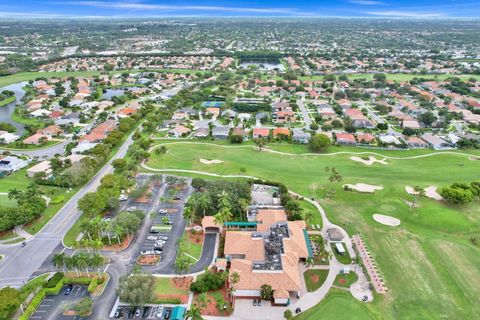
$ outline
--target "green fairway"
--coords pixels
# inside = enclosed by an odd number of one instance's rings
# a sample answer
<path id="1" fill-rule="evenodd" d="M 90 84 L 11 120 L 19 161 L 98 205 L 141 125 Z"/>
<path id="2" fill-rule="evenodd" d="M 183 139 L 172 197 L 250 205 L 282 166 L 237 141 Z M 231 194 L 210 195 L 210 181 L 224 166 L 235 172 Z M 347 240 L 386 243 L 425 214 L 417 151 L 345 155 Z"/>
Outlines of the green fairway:
<path id="1" fill-rule="evenodd" d="M 364 319 L 382 319 L 379 317 L 374 317 L 370 311 L 368 306 L 365 304 L 352 298 L 349 292 L 341 291 L 337 289 L 332 289 L 328 295 L 324 298 L 320 304 L 296 317 L 293 319 L 300 320 L 335 319 L 363 320 Z"/>
<path id="2" fill-rule="evenodd" d="M 406 193 L 405 186 L 435 186 L 440 187 L 456 182 L 480 181 L 480 162 L 469 160 L 468 155 L 448 153 L 424 156 L 434 151 L 376 151 L 376 157 L 387 156 L 387 165 L 377 164 L 369 166 L 351 160 L 352 153 L 344 153 L 332 155 L 298 155 L 308 150 L 303 146 L 283 144 L 267 146 L 276 151 L 294 153 L 289 155 L 264 151 L 259 153 L 249 145 L 234 147 L 230 145 L 204 144 L 170 144 L 166 155 L 158 157 L 153 154 L 146 164 L 150 167 L 205 171 L 225 175 L 245 175 L 283 182 L 292 190 L 305 196 L 318 199 L 332 222 L 342 225 L 350 234 L 361 234 L 376 261 L 390 293 L 375 299 L 372 305 L 375 314 L 391 315 L 394 305 L 399 318 L 471 318 L 480 312 L 480 306 L 476 302 L 480 286 L 480 249 L 471 245 L 470 236 L 480 236 L 480 206 L 476 204 L 461 207 L 449 205 L 427 198 L 420 199 L 418 208 L 413 211 L 407 203 L 414 198 Z M 343 177 L 343 182 L 333 185 L 337 195 L 331 200 L 325 199 L 326 190 L 330 188 L 324 167 L 335 167 Z M 365 183 L 384 187 L 374 195 L 344 191 L 342 187 L 344 183 Z M 400 227 L 388 227 L 375 222 L 371 216 L 376 213 L 389 215 L 401 220 Z M 364 149 L 332 147 L 330 152 L 368 152 Z M 223 160 L 223 163 L 207 165 L 200 163 L 199 158 Z M 479 155 L 478 150 L 466 152 Z"/>
<path id="3" fill-rule="evenodd" d="M 400 81 L 409 81 L 415 78 L 434 79 L 440 81 L 444 80 L 450 77 L 459 77 L 465 79 L 473 78 L 478 80 L 480 79 L 480 75 L 460 74 L 386 74 L 387 80 Z M 373 80 L 373 74 L 347 74 L 349 79 L 361 79 L 361 78 L 369 80 Z M 324 76 L 322 75 L 315 75 L 311 76 L 302 76 L 298 78 L 303 81 L 314 80 L 322 80 Z"/>
<path id="4" fill-rule="evenodd" d="M 0 88 L 8 85 L 26 81 L 34 80 L 41 77 L 44 78 L 61 78 L 73 76 L 74 77 L 89 77 L 99 75 L 102 73 L 99 71 L 64 71 L 60 72 L 24 72 L 11 75 L 5 76 L 0 77 Z M 149 69 L 143 70 L 123 70 L 113 71 L 109 74 L 116 74 L 130 71 L 135 73 L 138 72 L 150 71 L 151 72 L 169 72 L 181 74 L 188 74 L 203 73 L 204 71 L 197 70 L 183 69 Z"/>

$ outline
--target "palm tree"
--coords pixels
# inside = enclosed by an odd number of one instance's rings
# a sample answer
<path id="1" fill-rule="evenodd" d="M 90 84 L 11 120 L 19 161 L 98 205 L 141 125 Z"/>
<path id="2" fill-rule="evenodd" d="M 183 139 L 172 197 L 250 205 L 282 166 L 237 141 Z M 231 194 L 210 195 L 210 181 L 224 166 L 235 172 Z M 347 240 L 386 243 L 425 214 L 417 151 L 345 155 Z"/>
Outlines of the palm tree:
<path id="1" fill-rule="evenodd" d="M 314 216 L 314 213 L 311 211 L 309 210 L 304 213 L 304 218 L 307 223 L 308 224 Z"/>
<path id="2" fill-rule="evenodd" d="M 90 222 L 92 222 L 89 220 L 85 220 L 80 223 L 80 228 L 82 232 L 82 233 L 86 234 L 90 241 L 91 240 L 92 240 L 91 234 L 92 230 L 92 226 Z"/>
<path id="3" fill-rule="evenodd" d="M 18 200 L 19 197 L 22 193 L 22 191 L 21 191 L 16 188 L 9 190 L 8 195 L 8 199 L 14 199 Z"/>
<path id="4" fill-rule="evenodd" d="M 74 255 L 75 266 L 81 270 L 86 270 L 87 274 L 88 278 L 89 277 L 88 264 L 87 258 L 88 258 L 85 254 L 81 253 Z"/>
<path id="5" fill-rule="evenodd" d="M 195 216 L 192 204 L 191 205 L 190 200 L 186 205 L 183 212 L 183 216 L 188 222 L 191 227 L 193 217 Z"/>
<path id="6" fill-rule="evenodd" d="M 222 208 L 214 215 L 214 222 L 219 225 L 223 225 L 224 223 L 232 220 L 233 216 L 229 208 L 224 208 L 226 207 Z"/>
<path id="7" fill-rule="evenodd" d="M 65 253 L 61 252 L 63 253 L 56 254 L 55 253 L 52 259 L 53 266 L 54 265 L 57 269 L 60 268 L 61 268 L 63 273 L 65 273 Z"/>
<path id="8" fill-rule="evenodd" d="M 197 298 L 198 304 L 199 302 L 199 307 L 202 309 L 206 308 L 208 301 L 208 297 L 206 292 L 199 294 Z"/>
<path id="9" fill-rule="evenodd" d="M 91 258 L 90 263 L 92 267 L 97 268 L 97 272 L 99 277 L 100 277 L 100 271 L 99 267 L 103 265 L 104 261 L 103 257 L 99 254 L 96 254 Z"/>
<path id="10" fill-rule="evenodd" d="M 232 299 L 235 291 L 235 286 L 240 280 L 240 276 L 237 272 L 233 272 L 230 277 L 229 282 L 230 286 L 228 290 L 229 295 Z"/>
<path id="11" fill-rule="evenodd" d="M 203 320 L 203 318 L 201 315 L 200 309 L 197 307 L 192 305 L 190 309 L 186 312 L 186 318 L 192 320 Z"/>
<path id="12" fill-rule="evenodd" d="M 203 212 L 203 217 L 205 217 L 206 210 L 210 208 L 212 205 L 212 200 L 211 196 L 207 193 L 200 193 L 200 194 L 196 199 L 196 207 Z"/>

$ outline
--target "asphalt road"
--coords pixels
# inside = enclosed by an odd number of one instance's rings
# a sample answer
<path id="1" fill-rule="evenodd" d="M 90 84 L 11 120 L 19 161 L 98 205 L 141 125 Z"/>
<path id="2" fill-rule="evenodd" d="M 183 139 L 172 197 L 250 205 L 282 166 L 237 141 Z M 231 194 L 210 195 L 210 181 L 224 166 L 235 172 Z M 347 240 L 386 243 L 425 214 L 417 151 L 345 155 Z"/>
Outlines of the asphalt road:
<path id="1" fill-rule="evenodd" d="M 301 112 L 305 123 L 305 127 L 309 129 L 311 124 L 312 124 L 312 120 L 309 115 L 308 110 L 305 105 L 305 95 L 303 94 L 301 98 L 302 99 L 297 99 L 297 103 Z"/>
<path id="2" fill-rule="evenodd" d="M 8 286 L 19 287 L 25 282 L 37 271 L 52 252 L 61 242 L 66 233 L 80 216 L 81 212 L 77 208 L 77 203 L 86 193 L 95 191 L 100 184 L 101 178 L 106 175 L 113 172 L 112 161 L 125 156 L 129 146 L 133 143 L 132 133 L 114 156 L 99 171 L 87 184 L 87 185 L 74 195 L 65 205 L 50 221 L 43 229 L 27 242 L 26 246 L 22 248 L 20 244 L 6 245 L 0 247 L 0 253 L 6 256 L 0 263 L 0 287 Z"/>

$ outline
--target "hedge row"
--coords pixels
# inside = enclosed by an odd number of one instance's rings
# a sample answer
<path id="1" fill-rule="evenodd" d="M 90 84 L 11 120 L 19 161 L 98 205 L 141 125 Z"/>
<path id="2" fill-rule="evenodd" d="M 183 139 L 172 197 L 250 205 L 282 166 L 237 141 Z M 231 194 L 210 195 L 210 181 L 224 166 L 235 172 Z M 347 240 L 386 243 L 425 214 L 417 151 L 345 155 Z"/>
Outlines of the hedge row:
<path id="1" fill-rule="evenodd" d="M 181 304 L 182 302 L 180 298 L 157 298 L 159 299 L 155 299 L 155 303 L 158 304 Z"/>
<path id="2" fill-rule="evenodd" d="M 56 287 L 58 282 L 63 279 L 64 275 L 62 272 L 57 272 L 43 285 L 45 289 L 46 288 L 52 288 Z"/>
<path id="3" fill-rule="evenodd" d="M 19 318 L 19 320 L 27 320 L 31 317 L 43 300 L 46 294 L 46 290 L 41 288 L 38 292 L 30 302 L 25 311 Z"/>
<path id="4" fill-rule="evenodd" d="M 92 294 L 96 289 L 98 286 L 98 282 L 96 278 L 92 280 L 91 280 L 90 284 L 88 286 L 87 291 Z"/>

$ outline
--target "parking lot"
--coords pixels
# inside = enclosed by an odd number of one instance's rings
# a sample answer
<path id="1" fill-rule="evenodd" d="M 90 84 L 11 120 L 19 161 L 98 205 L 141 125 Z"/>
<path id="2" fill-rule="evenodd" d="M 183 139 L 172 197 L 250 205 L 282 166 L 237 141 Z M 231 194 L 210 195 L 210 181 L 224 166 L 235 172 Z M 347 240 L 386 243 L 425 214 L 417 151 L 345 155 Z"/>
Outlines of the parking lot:
<path id="1" fill-rule="evenodd" d="M 59 294 L 55 296 L 46 296 L 35 312 L 30 318 L 34 320 L 51 320 L 64 319 L 73 320 L 90 319 L 77 316 L 64 316 L 63 313 L 65 307 L 71 304 L 77 303 L 83 298 L 89 296 L 86 286 L 82 286 L 74 285 L 69 295 L 65 295 L 66 287 L 62 288 Z"/>
<path id="2" fill-rule="evenodd" d="M 170 185 L 166 185 L 162 190 L 163 192 L 158 196 L 162 199 L 153 209 L 151 216 L 152 223 L 149 226 L 149 231 L 144 239 L 139 239 L 139 241 L 143 241 L 139 249 L 138 255 L 151 253 L 160 255 L 160 262 L 156 266 L 145 266 L 145 268 L 155 268 L 151 270 L 164 269 L 172 272 L 176 254 L 176 242 L 183 234 L 185 226 L 185 221 L 183 217 L 183 207 L 191 192 L 191 187 L 188 185 L 184 190 L 179 190 Z"/>

